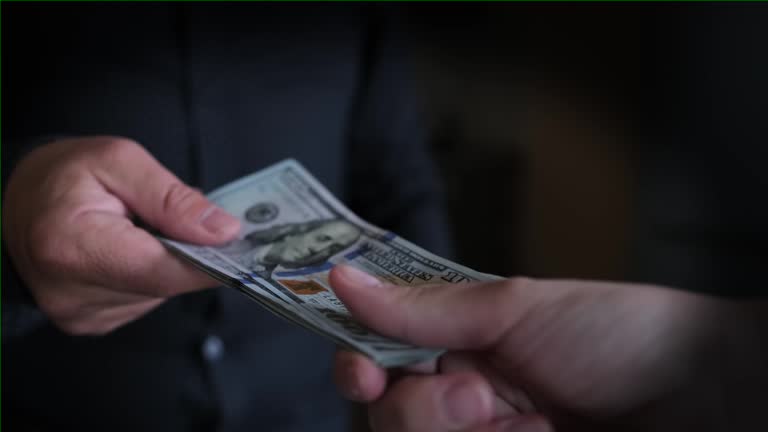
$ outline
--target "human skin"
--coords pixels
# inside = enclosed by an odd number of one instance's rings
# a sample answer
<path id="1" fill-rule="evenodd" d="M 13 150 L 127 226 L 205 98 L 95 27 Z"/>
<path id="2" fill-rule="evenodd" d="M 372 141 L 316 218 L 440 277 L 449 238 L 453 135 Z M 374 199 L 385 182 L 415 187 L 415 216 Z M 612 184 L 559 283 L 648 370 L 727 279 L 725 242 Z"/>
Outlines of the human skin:
<path id="1" fill-rule="evenodd" d="M 518 278 L 471 284 L 397 288 L 348 267 L 340 266 L 331 271 L 330 280 L 337 295 L 361 323 L 385 335 L 423 346 L 448 348 L 439 361 L 395 372 L 383 370 L 359 353 L 339 352 L 335 372 L 338 387 L 347 398 L 369 404 L 369 420 L 375 432 L 650 430 L 656 431 L 695 430 L 700 431 L 749 430 L 766 421 L 760 417 L 763 390 L 768 383 L 766 347 L 766 302 L 732 302 L 659 287 L 588 281 L 559 281 Z"/>
<path id="2" fill-rule="evenodd" d="M 205 245 L 221 244 L 234 238 L 239 230 L 239 221 L 212 204 L 198 191 L 184 184 L 134 141 L 119 137 L 97 136 L 58 140 L 37 148 L 19 162 L 10 177 L 3 203 L 3 238 L 17 270 L 39 307 L 52 322 L 66 333 L 77 335 L 101 335 L 140 317 L 172 296 L 218 285 L 215 281 L 171 254 L 156 238 L 133 222 L 134 215 L 169 238 Z"/>

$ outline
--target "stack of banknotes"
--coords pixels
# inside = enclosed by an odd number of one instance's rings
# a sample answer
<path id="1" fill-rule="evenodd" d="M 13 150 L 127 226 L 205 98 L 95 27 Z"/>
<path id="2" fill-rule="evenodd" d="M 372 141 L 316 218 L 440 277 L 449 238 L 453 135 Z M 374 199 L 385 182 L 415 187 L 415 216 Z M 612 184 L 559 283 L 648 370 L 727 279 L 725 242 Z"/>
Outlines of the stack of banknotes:
<path id="1" fill-rule="evenodd" d="M 328 282 L 329 271 L 337 264 L 350 265 L 391 283 L 401 285 L 425 285 L 495 279 L 499 277 L 477 272 L 437 256 L 392 233 L 374 226 L 356 216 L 332 195 L 329 191 L 295 160 L 286 160 L 219 188 L 207 196 L 210 200 L 242 220 L 242 231 L 236 240 L 220 247 L 207 247 L 159 238 L 171 249 L 227 286 L 238 290 L 277 315 L 329 338 L 343 347 L 361 352 L 383 367 L 395 367 L 424 361 L 439 355 L 442 351 L 409 345 L 385 337 L 368 330 L 353 319 Z"/>

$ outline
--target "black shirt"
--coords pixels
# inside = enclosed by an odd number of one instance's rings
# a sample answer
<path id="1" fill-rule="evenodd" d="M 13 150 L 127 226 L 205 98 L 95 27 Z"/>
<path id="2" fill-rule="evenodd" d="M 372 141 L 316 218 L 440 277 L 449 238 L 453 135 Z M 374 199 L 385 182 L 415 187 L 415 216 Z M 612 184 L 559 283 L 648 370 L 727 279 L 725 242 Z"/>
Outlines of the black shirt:
<path id="1" fill-rule="evenodd" d="M 54 136 L 119 135 L 137 140 L 168 168 L 186 182 L 208 190 L 288 157 L 296 158 L 362 217 L 439 253 L 445 253 L 445 234 L 419 110 L 398 43 L 385 20 L 361 5 L 195 4 L 3 4 L 2 48 L 3 174 L 6 178 L 23 151 Z M 103 337 L 67 336 L 41 317 L 3 252 L 2 426 L 15 430 L 212 430 L 319 431 L 342 430 L 345 420 L 344 405 L 330 383 L 332 344 L 271 315 L 238 293 L 223 288 L 176 297 L 145 316 Z"/>

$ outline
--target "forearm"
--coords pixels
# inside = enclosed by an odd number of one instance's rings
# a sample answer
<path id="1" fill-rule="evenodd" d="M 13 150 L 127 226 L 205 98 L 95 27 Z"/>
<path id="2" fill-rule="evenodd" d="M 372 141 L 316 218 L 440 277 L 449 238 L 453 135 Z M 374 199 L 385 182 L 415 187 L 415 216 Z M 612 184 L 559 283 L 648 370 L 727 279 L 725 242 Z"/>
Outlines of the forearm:
<path id="1" fill-rule="evenodd" d="M 659 361 L 660 368 L 671 366 L 657 385 L 661 392 L 627 416 L 623 416 L 611 430 L 674 432 L 680 431 L 719 432 L 735 430 L 763 430 L 767 424 L 763 414 L 764 389 L 768 386 L 768 350 L 766 346 L 768 339 L 768 301 L 732 301 L 674 290 L 670 292 L 672 318 L 674 323 L 656 343 L 667 356 Z"/>
<path id="2" fill-rule="evenodd" d="M 719 385 L 717 391 L 726 416 L 723 420 L 728 430 L 737 430 L 736 425 L 743 426 L 742 430 L 755 430 L 755 426 L 768 424 L 764 416 L 765 389 L 768 388 L 768 300 L 746 301 L 730 304 L 723 323 L 719 340 L 713 345 L 712 362 L 708 363 L 712 376 Z"/>
<path id="3" fill-rule="evenodd" d="M 685 421 L 675 430 L 693 430 L 717 432 L 735 430 L 763 430 L 768 422 L 763 414 L 766 388 L 768 388 L 768 300 L 734 301 L 717 300 L 719 310 L 709 315 L 711 321 L 700 328 L 709 330 L 701 336 L 702 343 L 698 359 L 690 366 L 694 372 L 688 389 L 680 402 L 670 405 L 672 409 L 678 408 L 687 413 Z M 674 412 L 668 416 L 675 418 Z"/>

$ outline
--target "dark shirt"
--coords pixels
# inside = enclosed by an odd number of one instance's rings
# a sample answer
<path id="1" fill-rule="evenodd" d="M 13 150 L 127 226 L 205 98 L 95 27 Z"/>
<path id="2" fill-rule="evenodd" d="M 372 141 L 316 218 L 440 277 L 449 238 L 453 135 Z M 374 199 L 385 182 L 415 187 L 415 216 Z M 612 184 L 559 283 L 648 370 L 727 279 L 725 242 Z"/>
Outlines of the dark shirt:
<path id="1" fill-rule="evenodd" d="M 446 252 L 445 233 L 432 169 L 426 153 L 423 124 L 399 44 L 388 23 L 363 5 L 191 4 L 3 4 L 2 48 L 3 180 L 26 150 L 55 136 L 120 135 L 137 140 L 182 180 L 208 190 L 288 157 L 296 158 L 360 216 L 441 254 Z M 327 431 L 344 429 L 344 405 L 331 385 L 331 343 L 277 318 L 236 292 L 222 288 L 175 297 L 145 316 L 103 337 L 66 336 L 42 317 L 3 251 L 2 318 L 2 427 L 9 430 L 150 431 L 204 430 Z"/>

